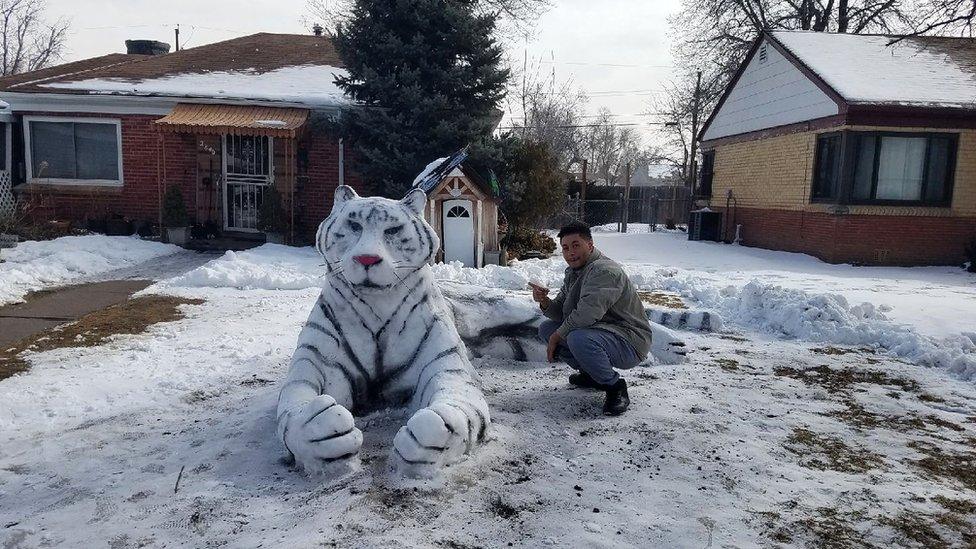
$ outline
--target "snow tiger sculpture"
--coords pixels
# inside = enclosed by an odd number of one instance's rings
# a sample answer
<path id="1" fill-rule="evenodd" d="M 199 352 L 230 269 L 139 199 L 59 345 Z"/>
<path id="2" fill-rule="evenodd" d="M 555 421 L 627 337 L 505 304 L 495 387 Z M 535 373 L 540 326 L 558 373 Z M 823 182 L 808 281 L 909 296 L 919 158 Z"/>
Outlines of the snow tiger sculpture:
<path id="1" fill-rule="evenodd" d="M 363 437 L 352 416 L 388 406 L 408 404 L 413 414 L 394 436 L 392 458 L 402 473 L 416 477 L 431 477 L 444 465 L 458 461 L 483 441 L 490 423 L 489 409 L 450 311 L 436 285 L 429 264 L 439 247 L 439 239 L 421 215 L 428 197 L 416 188 L 399 201 L 376 197 L 360 198 L 350 186 L 340 186 L 336 191 L 333 209 L 317 230 L 316 247 L 326 260 L 326 283 L 302 331 L 277 405 L 277 436 L 302 468 L 310 472 L 330 469 L 332 464 L 356 464 Z"/>

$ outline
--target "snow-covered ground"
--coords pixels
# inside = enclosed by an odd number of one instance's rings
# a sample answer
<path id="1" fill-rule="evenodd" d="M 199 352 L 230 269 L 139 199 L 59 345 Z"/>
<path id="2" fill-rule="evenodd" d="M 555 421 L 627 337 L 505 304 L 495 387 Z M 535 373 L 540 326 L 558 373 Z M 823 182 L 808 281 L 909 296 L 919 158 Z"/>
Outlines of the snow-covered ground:
<path id="1" fill-rule="evenodd" d="M 976 461 L 976 388 L 963 371 L 930 367 L 933 352 L 957 360 L 974 356 L 960 341 L 976 309 L 976 277 L 949 268 L 901 269 L 830 266 L 805 256 L 683 240 L 683 235 L 663 233 L 597 234 L 597 246 L 625 265 L 641 288 L 679 295 L 689 307 L 715 310 L 725 318 L 725 333 L 680 332 L 691 350 L 687 364 L 630 370 L 632 410 L 617 419 L 599 416 L 600 394 L 567 388 L 565 366 L 477 359 L 494 420 L 490 442 L 431 486 L 403 483 L 389 473 L 386 462 L 392 437 L 404 418 L 395 410 L 356 419 L 365 434 L 362 472 L 338 479 L 310 479 L 284 464 L 272 431 L 275 400 L 300 328 L 322 282 L 323 265 L 313 250 L 270 245 L 245 252 L 233 252 L 146 290 L 206 299 L 203 305 L 183 306 L 188 318 L 94 348 L 62 349 L 32 356 L 30 372 L 0 382 L 0 539 L 9 545 L 115 546 L 354 547 L 682 547 L 825 546 L 829 536 L 841 537 L 841 546 L 912 545 L 903 525 L 915 520 L 931 523 L 940 540 L 957 544 L 962 538 L 945 516 L 947 502 L 974 501 L 976 486 L 965 475 Z M 452 265 L 435 265 L 436 277 L 473 288 L 481 286 L 529 300 L 524 284 L 529 278 L 557 287 L 563 266 L 559 258 L 474 270 Z"/>
<path id="2" fill-rule="evenodd" d="M 155 258 L 180 252 L 181 248 L 173 245 L 143 240 L 136 237 L 113 237 L 101 235 L 69 236 L 47 241 L 30 241 L 19 243 L 16 248 L 1 250 L 0 255 L 5 261 L 0 264 L 0 305 L 21 300 L 28 292 L 58 285 L 69 284 L 94 275 L 134 266 Z"/>

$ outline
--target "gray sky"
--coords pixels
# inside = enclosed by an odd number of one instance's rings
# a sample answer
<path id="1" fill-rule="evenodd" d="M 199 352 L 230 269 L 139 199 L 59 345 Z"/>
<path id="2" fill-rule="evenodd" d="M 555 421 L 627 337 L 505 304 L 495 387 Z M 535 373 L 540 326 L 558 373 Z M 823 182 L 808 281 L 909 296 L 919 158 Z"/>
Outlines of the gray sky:
<path id="1" fill-rule="evenodd" d="M 601 107 L 608 107 L 621 123 L 648 122 L 652 117 L 636 115 L 648 109 L 651 96 L 672 74 L 667 17 L 680 8 L 680 0 L 554 0 L 552 9 L 543 16 L 530 40 L 510 39 L 507 44 L 512 64 L 521 67 L 526 53 L 530 64 L 549 74 L 554 70 L 557 81 L 570 79 L 590 95 L 588 114 L 593 114 Z M 71 23 L 66 60 L 75 60 L 124 50 L 123 41 L 128 38 L 159 39 L 173 44 L 173 28 L 180 23 L 182 47 L 192 47 L 261 31 L 293 33 L 305 33 L 306 0 L 114 0 L 47 0 L 49 17 L 66 16 Z M 654 127 L 644 125 L 641 129 L 645 134 Z"/>

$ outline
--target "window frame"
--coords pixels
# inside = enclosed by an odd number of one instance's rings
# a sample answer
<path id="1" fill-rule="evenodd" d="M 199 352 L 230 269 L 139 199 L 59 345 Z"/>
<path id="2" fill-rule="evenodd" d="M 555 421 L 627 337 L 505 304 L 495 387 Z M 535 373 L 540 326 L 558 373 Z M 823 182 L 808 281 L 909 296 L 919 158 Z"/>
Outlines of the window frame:
<path id="1" fill-rule="evenodd" d="M 815 135 L 814 156 L 814 163 L 812 168 L 810 186 L 810 192 L 809 199 L 811 204 L 826 203 L 836 203 L 844 194 L 844 189 L 847 184 L 848 180 L 845 167 L 846 161 L 848 137 L 848 132 L 840 131 L 820 133 Z M 818 197 L 814 195 L 817 188 L 817 179 L 819 172 L 818 168 L 820 161 L 820 139 L 836 138 L 839 139 L 838 153 L 839 155 L 837 171 L 837 179 L 834 183 L 831 196 L 826 197 Z"/>
<path id="2" fill-rule="evenodd" d="M 26 182 L 32 184 L 122 187 L 124 182 L 123 167 L 123 148 L 121 129 L 121 119 L 115 118 L 93 117 L 76 117 L 42 116 L 24 115 L 23 120 L 24 144 L 25 152 Z M 107 179 L 47 178 L 35 178 L 33 172 L 31 122 L 77 123 L 108 124 L 114 125 L 116 129 L 117 147 L 117 156 L 118 180 Z"/>
<path id="3" fill-rule="evenodd" d="M 845 171 L 845 182 L 848 192 L 850 205 L 922 207 L 951 207 L 954 188 L 959 141 L 959 134 L 947 132 L 908 132 L 886 131 L 851 131 L 849 143 L 851 163 L 850 169 Z M 926 138 L 926 148 L 922 171 L 923 175 L 922 186 L 920 194 L 923 198 L 919 200 L 902 200 L 867 198 L 856 198 L 853 193 L 854 175 L 859 152 L 858 145 L 863 137 L 875 137 L 876 143 L 871 178 L 871 195 L 876 196 L 882 137 Z M 933 138 L 945 138 L 949 140 L 948 161 L 945 178 L 946 191 L 944 201 L 929 201 L 924 199 L 929 182 L 929 176 L 931 145 Z"/>
<path id="4" fill-rule="evenodd" d="M 713 194 L 714 178 L 715 149 L 702 151 L 702 162 L 700 168 L 700 172 L 698 175 L 697 188 L 694 193 L 697 198 L 711 198 Z M 705 186 L 706 174 L 708 177 L 707 194 L 703 192 Z M 708 169 L 706 172 L 706 166 Z"/>

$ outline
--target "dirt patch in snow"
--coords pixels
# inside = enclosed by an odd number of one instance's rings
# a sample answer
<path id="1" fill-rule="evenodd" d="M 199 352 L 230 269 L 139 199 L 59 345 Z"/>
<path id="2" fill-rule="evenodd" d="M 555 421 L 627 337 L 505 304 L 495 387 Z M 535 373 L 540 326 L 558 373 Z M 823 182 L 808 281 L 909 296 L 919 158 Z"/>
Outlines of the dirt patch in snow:
<path id="1" fill-rule="evenodd" d="M 77 347 L 92 347 L 100 345 L 114 335 L 131 335 L 145 332 L 152 325 L 163 322 L 171 322 L 185 318 L 179 305 L 198 305 L 204 303 L 203 299 L 189 299 L 171 296 L 149 295 L 130 299 L 122 303 L 85 315 L 74 322 L 46 332 L 27 337 L 0 351 L 0 380 L 28 370 L 30 366 L 23 354 L 27 352 L 42 352 L 60 348 Z"/>
<path id="2" fill-rule="evenodd" d="M 655 305 L 673 309 L 687 309 L 687 307 L 679 295 L 653 291 L 637 291 L 638 295 L 642 301 L 650 305 Z"/>
<path id="3" fill-rule="evenodd" d="M 922 459 L 908 461 L 914 466 L 921 470 L 928 476 L 957 482 L 970 490 L 976 490 L 976 453 L 967 451 L 958 452 L 945 449 L 925 441 L 914 441 L 907 443 L 909 447 L 924 455 Z"/>
<path id="4" fill-rule="evenodd" d="M 849 367 L 841 368 L 832 368 L 826 365 L 821 365 L 812 368 L 798 369 L 791 367 L 779 367 L 774 369 L 774 373 L 778 376 L 789 377 L 799 380 L 808 385 L 820 385 L 832 391 L 849 391 L 853 385 L 861 383 L 868 384 L 895 386 L 906 392 L 918 392 L 919 386 L 914 380 L 892 377 L 880 371 Z"/>
<path id="5" fill-rule="evenodd" d="M 866 449 L 849 445 L 839 438 L 829 435 L 815 432 L 802 428 L 796 428 L 786 440 L 785 448 L 800 457 L 800 464 L 806 468 L 821 470 L 830 470 L 849 473 L 864 473 L 884 466 L 883 457 Z"/>

